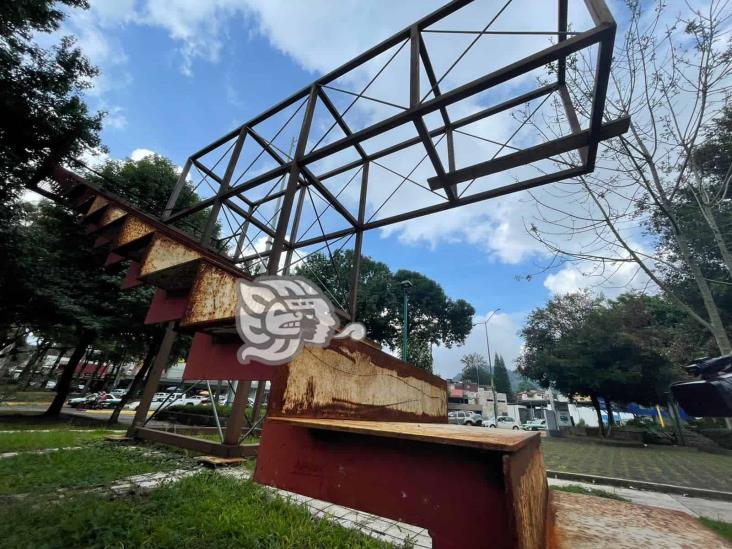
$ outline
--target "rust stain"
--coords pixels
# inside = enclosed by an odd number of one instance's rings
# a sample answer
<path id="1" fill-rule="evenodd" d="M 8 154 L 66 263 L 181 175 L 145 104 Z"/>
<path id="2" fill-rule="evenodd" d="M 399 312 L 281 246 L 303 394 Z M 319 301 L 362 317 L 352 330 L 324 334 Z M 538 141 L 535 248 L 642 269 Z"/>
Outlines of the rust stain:
<path id="1" fill-rule="evenodd" d="M 128 244 L 146 236 L 154 232 L 155 229 L 150 225 L 140 220 L 137 216 L 131 215 L 124 222 L 116 241 L 115 246 L 120 247 Z"/>
<path id="2" fill-rule="evenodd" d="M 141 277 L 188 262 L 193 261 L 202 257 L 200 253 L 174 240 L 156 233 L 148 248 L 142 264 L 140 275 Z"/>
<path id="3" fill-rule="evenodd" d="M 236 285 L 237 277 L 213 265 L 202 262 L 192 288 L 186 313 L 181 322 L 181 326 L 186 326 L 227 321 L 233 322 L 237 303 Z"/>
<path id="4" fill-rule="evenodd" d="M 585 495 L 555 491 L 552 495 L 556 516 L 555 532 L 557 547 L 567 549 L 609 547 L 720 548 L 728 548 L 732 546 L 713 532 L 702 525 L 693 517 L 681 512 Z"/>
<path id="5" fill-rule="evenodd" d="M 542 453 L 539 443 L 539 437 L 535 437 L 531 443 L 515 454 L 503 456 L 504 467 L 504 479 L 507 495 L 507 499 L 512 508 L 509 517 L 515 536 L 515 546 L 524 549 L 538 549 L 544 546 L 547 535 L 546 531 L 548 496 L 548 488 Z"/>
<path id="6" fill-rule="evenodd" d="M 443 423 L 434 423 L 407 421 L 371 421 L 350 419 L 283 417 L 271 417 L 268 421 L 288 424 L 315 429 L 344 432 L 392 438 L 405 439 L 454 446 L 459 446 L 507 453 L 509 459 L 528 450 L 533 452 L 538 446 L 537 441 L 539 434 L 526 432 L 517 434 L 509 433 L 502 430 L 486 429 Z M 543 468 L 539 471 L 543 474 Z"/>
<path id="7" fill-rule="evenodd" d="M 88 210 L 85 216 L 89 216 L 98 211 L 109 204 L 109 200 L 101 196 L 96 196 L 94 200 Z"/>
<path id="8" fill-rule="evenodd" d="M 118 220 L 126 215 L 127 213 L 126 211 L 121 209 L 114 206 L 109 206 L 104 212 L 99 222 L 99 227 L 103 227 L 112 223 Z"/>
<path id="9" fill-rule="evenodd" d="M 431 418 L 446 422 L 447 400 L 444 382 L 432 383 L 409 372 L 398 372 L 388 366 L 375 363 L 367 353 L 336 346 L 326 349 L 307 347 L 293 359 L 289 365 L 279 412 L 285 416 L 344 417 L 378 419 Z M 369 348 L 363 343 L 361 348 Z"/>

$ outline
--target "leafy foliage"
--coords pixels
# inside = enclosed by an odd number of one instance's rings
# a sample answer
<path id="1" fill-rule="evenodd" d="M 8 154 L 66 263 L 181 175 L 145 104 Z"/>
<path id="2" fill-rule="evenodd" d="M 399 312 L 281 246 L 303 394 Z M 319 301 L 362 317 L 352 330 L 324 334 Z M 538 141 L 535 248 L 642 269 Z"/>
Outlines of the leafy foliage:
<path id="1" fill-rule="evenodd" d="M 483 384 L 489 384 L 490 380 L 490 371 L 486 360 L 484 356 L 478 353 L 470 353 L 463 356 L 460 360 L 463 365 L 463 369 L 461 373 L 461 378 L 463 381 Z"/>
<path id="2" fill-rule="evenodd" d="M 662 402 L 670 382 L 680 375 L 681 370 L 674 365 L 668 354 L 669 343 L 675 338 L 675 328 L 681 315 L 678 310 L 660 298 L 625 293 L 616 300 L 606 302 L 583 293 L 554 297 L 546 306 L 532 311 L 522 332 L 525 340 L 525 349 L 518 362 L 520 373 L 539 382 L 544 388 L 552 385 L 569 396 L 584 395 L 616 402 L 636 402 L 647 404 Z"/>
<path id="3" fill-rule="evenodd" d="M 360 278 L 357 301 L 357 319 L 366 326 L 368 338 L 394 349 L 401 349 L 403 305 L 403 290 L 400 283 L 408 279 L 413 285 L 409 293 L 409 338 L 410 360 L 421 367 L 430 370 L 432 361 L 430 345 L 442 345 L 448 347 L 464 342 L 472 327 L 473 306 L 461 299 L 453 300 L 447 296 L 439 284 L 420 273 L 406 270 L 391 272 L 387 265 L 365 256 L 361 259 Z M 336 306 L 345 310 L 348 302 L 350 273 L 353 259 L 353 251 L 335 251 L 331 260 L 323 254 L 314 254 L 296 267 L 295 273 L 311 280 L 322 288 Z"/>
<path id="4" fill-rule="evenodd" d="M 55 45 L 45 50 L 34 41 L 36 33 L 49 33 L 57 31 L 65 16 L 60 6 L 83 8 L 88 6 L 86 0 L 15 0 L 0 4 L 0 87 L 3 91 L 0 101 L 0 202 L 6 204 L 13 201 L 22 185 L 28 182 L 41 166 L 50 167 L 67 155 L 76 155 L 86 147 L 95 147 L 99 145 L 98 133 L 101 128 L 102 113 L 90 114 L 80 95 L 97 72 L 74 44 L 72 37 L 64 37 Z"/>
<path id="5" fill-rule="evenodd" d="M 506 394 L 507 398 L 509 402 L 514 400 L 514 395 L 511 384 L 505 361 L 502 356 L 496 353 L 493 364 L 494 370 L 494 383 L 497 392 Z"/>

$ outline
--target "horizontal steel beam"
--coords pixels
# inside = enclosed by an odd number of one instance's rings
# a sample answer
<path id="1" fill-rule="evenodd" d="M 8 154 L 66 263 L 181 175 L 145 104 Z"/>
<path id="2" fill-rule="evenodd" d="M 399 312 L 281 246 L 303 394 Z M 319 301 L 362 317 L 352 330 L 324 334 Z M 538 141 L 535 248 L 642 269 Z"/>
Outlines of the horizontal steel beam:
<path id="1" fill-rule="evenodd" d="M 419 116 L 423 116 L 515 78 L 599 42 L 614 33 L 614 26 L 602 25 L 551 46 L 482 77 L 446 92 L 439 96 L 381 121 L 344 138 L 324 146 L 304 156 L 302 160 L 303 164 L 309 164 L 341 151 L 359 142 L 367 140 L 412 121 Z"/>
<path id="2" fill-rule="evenodd" d="M 444 133 L 449 129 L 457 129 L 510 109 L 532 100 L 544 96 L 557 90 L 559 85 L 555 82 L 525 93 L 452 122 L 449 127 L 442 126 L 429 131 L 430 137 L 436 137 Z M 370 154 L 368 160 L 373 161 L 418 144 L 422 142 L 422 138 L 418 136 L 385 148 Z M 320 175 L 320 179 L 324 180 L 360 166 L 363 161 L 357 160 Z"/>
<path id="3" fill-rule="evenodd" d="M 598 144 L 591 139 L 591 130 L 585 130 L 563 137 L 487 161 L 469 166 L 446 174 L 442 177 L 433 177 L 428 179 L 429 186 L 433 190 L 441 189 L 446 185 L 455 184 L 485 176 L 528 164 L 586 146 Z M 599 140 L 609 139 L 625 133 L 629 129 L 630 117 L 625 116 L 609 123 L 603 125 L 599 132 Z"/>

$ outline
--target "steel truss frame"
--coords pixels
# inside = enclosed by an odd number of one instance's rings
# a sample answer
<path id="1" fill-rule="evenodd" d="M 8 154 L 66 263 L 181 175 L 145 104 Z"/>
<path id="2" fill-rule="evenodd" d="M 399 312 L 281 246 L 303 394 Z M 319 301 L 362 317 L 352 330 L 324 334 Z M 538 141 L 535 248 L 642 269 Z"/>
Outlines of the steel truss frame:
<path id="1" fill-rule="evenodd" d="M 629 117 L 602 123 L 617 24 L 602 0 L 584 0 L 594 26 L 585 32 L 568 32 L 568 0 L 557 0 L 558 23 L 556 43 L 529 56 L 443 93 L 431 62 L 422 34 L 430 26 L 469 4 L 473 0 L 454 0 L 351 60 L 190 156 L 171 195 L 162 217 L 168 223 L 176 222 L 209 208 L 208 218 L 200 242 L 210 246 L 215 225 L 222 207 L 230 209 L 244 220 L 234 236 L 238 237 L 234 261 L 240 263 L 267 258 L 267 272 L 273 274 L 288 272 L 295 250 L 356 235 L 348 307 L 352 319 L 355 315 L 363 233 L 369 230 L 589 173 L 594 170 L 599 143 L 628 131 Z M 455 168 L 454 132 L 467 125 L 555 93 L 559 93 L 571 131 L 568 135 L 459 169 Z M 354 132 L 325 92 L 338 78 L 400 44 L 409 44 L 409 107 L 396 114 Z M 446 193 L 442 202 L 376 220 L 367 220 L 365 216 L 370 164 L 385 156 L 419 144 L 423 146 L 436 175 L 428 179 L 429 189 Z M 460 119 L 451 120 L 446 107 L 549 64 L 557 64 L 556 81 L 542 86 Z M 576 150 L 582 162 L 558 171 L 465 196 L 457 193 L 457 184 Z M 598 45 L 593 97 L 588 129 L 581 127 L 565 81 L 567 56 Z M 311 187 L 319 192 L 331 208 L 346 220 L 346 228 L 309 238 L 298 237 L 298 228 L 306 193 Z M 253 127 L 299 103 L 305 107 L 292 159 L 259 134 Z M 242 182 L 233 182 L 232 178 L 246 139 L 252 140 L 277 163 L 276 167 Z M 308 152 L 306 148 L 317 100 L 323 104 L 345 136 Z M 359 169 L 361 174 L 358 214 L 354 215 L 322 182 L 352 169 Z M 218 186 L 214 196 L 180 211 L 174 209 L 193 166 Z M 405 124 L 412 124 L 418 135 L 368 154 L 361 143 Z M 359 158 L 317 176 L 313 171 L 312 164 L 350 148 L 357 152 Z M 246 257 L 241 254 L 250 224 L 271 239 L 271 248 Z M 223 177 L 201 161 L 203 156 L 231 142 L 226 154 L 231 153 Z M 284 188 L 252 201 L 245 193 L 279 178 L 287 178 Z M 256 210 L 273 199 L 280 203 L 274 224 L 262 221 L 255 216 Z M 443 165 L 432 138 L 447 138 L 447 166 Z M 420 64 L 426 73 L 433 98 L 420 97 Z M 443 125 L 429 131 L 423 117 L 432 113 L 440 113 Z M 527 31 L 444 31 L 478 34 L 533 34 Z M 248 208 L 241 207 L 233 198 L 241 200 Z"/>

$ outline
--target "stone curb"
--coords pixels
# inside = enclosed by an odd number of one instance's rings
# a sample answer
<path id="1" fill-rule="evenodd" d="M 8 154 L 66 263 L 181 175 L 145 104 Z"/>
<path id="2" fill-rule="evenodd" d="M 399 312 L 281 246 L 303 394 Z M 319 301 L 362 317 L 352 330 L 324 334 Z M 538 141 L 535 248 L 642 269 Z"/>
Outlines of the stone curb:
<path id="1" fill-rule="evenodd" d="M 574 480 L 580 482 L 594 483 L 613 486 L 672 494 L 716 500 L 728 501 L 732 502 L 732 492 L 705 489 L 642 481 L 578 473 L 574 473 L 546 470 L 547 477 L 568 480 Z"/>

